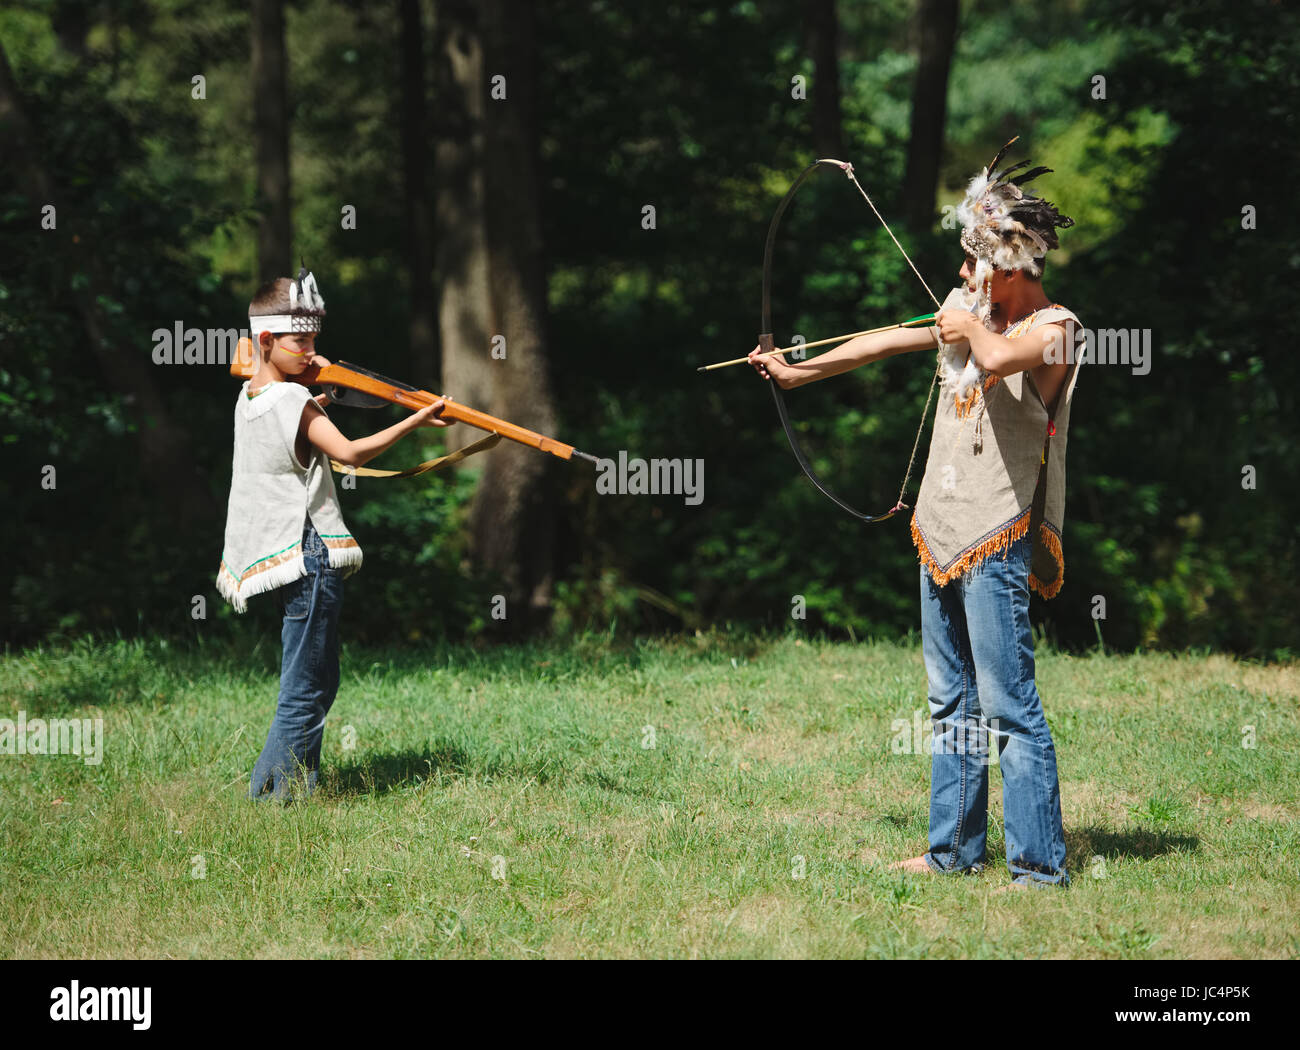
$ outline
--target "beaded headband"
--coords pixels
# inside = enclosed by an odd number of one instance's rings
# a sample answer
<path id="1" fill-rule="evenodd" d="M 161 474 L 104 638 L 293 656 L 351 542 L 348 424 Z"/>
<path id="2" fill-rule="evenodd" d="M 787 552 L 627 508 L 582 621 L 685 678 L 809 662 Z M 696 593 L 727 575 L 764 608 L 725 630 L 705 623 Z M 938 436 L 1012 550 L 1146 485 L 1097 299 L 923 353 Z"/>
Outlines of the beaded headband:
<path id="1" fill-rule="evenodd" d="M 288 313 L 249 315 L 250 332 L 254 337 L 268 331 L 272 334 L 318 332 L 322 330 L 322 322 L 325 315 L 324 301 L 319 292 L 314 275 L 302 265 L 297 277 L 290 281 Z"/>

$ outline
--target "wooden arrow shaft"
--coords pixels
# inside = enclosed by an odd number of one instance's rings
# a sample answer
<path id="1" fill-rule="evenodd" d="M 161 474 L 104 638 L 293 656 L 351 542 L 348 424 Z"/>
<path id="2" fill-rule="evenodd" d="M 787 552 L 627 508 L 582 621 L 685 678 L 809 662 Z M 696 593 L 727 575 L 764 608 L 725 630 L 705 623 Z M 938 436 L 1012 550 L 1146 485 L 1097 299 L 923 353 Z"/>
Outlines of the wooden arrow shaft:
<path id="1" fill-rule="evenodd" d="M 764 357 L 785 354 L 790 352 L 810 349 L 834 343 L 841 343 L 858 337 L 886 332 L 899 329 L 916 327 L 932 322 L 935 315 L 932 313 L 912 318 L 902 322 L 862 331 L 841 335 L 820 340 L 767 351 L 757 356 Z M 700 367 L 696 370 L 702 372 L 745 363 L 749 360 L 747 356 Z"/>

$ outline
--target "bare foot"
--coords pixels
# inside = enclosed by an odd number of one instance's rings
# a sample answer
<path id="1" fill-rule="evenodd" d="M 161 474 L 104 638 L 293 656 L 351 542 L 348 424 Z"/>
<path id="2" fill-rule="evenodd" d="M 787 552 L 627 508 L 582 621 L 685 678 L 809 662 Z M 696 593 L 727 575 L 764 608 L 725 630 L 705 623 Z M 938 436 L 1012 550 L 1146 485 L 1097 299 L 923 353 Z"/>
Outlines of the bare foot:
<path id="1" fill-rule="evenodd" d="M 934 872 L 923 855 L 902 861 L 896 862 L 888 866 L 892 869 L 897 869 L 912 873 L 927 874 Z"/>

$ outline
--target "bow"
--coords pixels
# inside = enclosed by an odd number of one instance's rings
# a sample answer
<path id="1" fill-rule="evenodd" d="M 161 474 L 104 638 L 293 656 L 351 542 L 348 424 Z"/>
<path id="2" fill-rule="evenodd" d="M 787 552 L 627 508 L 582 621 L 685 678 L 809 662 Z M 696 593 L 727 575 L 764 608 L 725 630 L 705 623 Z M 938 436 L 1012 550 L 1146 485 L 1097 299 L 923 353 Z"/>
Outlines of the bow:
<path id="1" fill-rule="evenodd" d="M 776 349 L 772 331 L 770 292 L 775 241 L 781 218 L 801 185 L 823 164 L 840 169 L 857 188 L 900 251 L 938 309 L 941 305 L 855 176 L 852 164 L 824 157 L 813 162 L 797 177 L 776 209 L 769 226 L 764 253 L 762 284 L 762 329 L 758 340 L 763 353 L 772 353 Z M 770 384 L 779 417 L 795 458 L 805 474 L 816 488 L 840 508 L 865 523 L 881 522 L 888 519 L 901 510 L 910 509 L 903 501 L 940 370 L 936 367 L 896 505 L 884 514 L 872 515 L 857 510 L 841 499 L 818 477 L 797 440 L 790 422 L 787 407 L 779 384 L 773 380 Z"/>

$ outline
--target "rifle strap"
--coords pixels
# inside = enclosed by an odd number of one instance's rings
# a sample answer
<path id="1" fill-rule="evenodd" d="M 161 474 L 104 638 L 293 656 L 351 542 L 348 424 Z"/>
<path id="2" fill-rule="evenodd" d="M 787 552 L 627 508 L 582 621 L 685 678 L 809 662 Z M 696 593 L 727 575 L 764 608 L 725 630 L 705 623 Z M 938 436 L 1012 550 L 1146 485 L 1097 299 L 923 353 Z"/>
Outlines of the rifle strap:
<path id="1" fill-rule="evenodd" d="M 415 467 L 402 470 L 386 470 L 347 466 L 331 458 L 330 462 L 332 467 L 337 473 L 364 477 L 393 478 L 414 477 L 427 472 L 441 470 L 451 466 L 478 452 L 485 451 L 495 446 L 501 439 L 501 435 L 493 433 L 480 440 L 453 453 L 421 463 Z"/>

